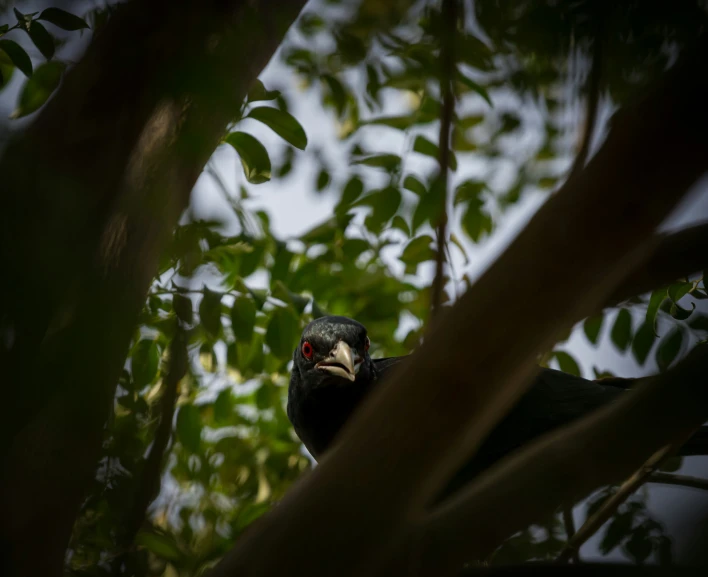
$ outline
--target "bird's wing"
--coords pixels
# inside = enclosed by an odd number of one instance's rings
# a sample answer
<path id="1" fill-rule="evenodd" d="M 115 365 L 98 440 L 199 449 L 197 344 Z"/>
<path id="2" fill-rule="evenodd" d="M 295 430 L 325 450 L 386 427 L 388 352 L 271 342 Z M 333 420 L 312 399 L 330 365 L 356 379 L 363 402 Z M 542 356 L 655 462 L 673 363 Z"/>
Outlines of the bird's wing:
<path id="1" fill-rule="evenodd" d="M 402 357 L 391 357 L 376 359 L 372 359 L 373 364 L 377 378 L 383 378 L 391 368 L 399 364 L 407 359 L 407 355 Z"/>

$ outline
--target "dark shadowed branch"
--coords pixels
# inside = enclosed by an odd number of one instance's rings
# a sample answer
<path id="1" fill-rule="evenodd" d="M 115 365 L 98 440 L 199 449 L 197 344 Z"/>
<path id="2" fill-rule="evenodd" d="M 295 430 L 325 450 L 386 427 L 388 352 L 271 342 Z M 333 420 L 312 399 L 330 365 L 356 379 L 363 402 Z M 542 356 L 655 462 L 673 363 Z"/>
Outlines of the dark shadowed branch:
<path id="1" fill-rule="evenodd" d="M 649 258 L 643 265 L 629 275 L 617 288 L 607 300 L 607 306 L 613 305 L 632 297 L 669 284 L 680 278 L 688 276 L 708 268 L 708 223 L 694 226 L 675 233 L 659 235 L 652 240 L 653 248 Z"/>
<path id="2" fill-rule="evenodd" d="M 659 472 L 655 472 L 649 477 L 648 482 L 684 487 L 694 488 L 704 490 L 708 490 L 708 479 L 698 477 Z"/>
<path id="3" fill-rule="evenodd" d="M 655 378 L 631 394 L 572 425 L 536 441 L 523 451 L 506 459 L 480 476 L 478 480 L 432 513 L 410 534 L 415 536 L 424 569 L 422 575 L 444 575 L 452 573 L 465 561 L 484 558 L 513 533 L 552 514 L 559 503 L 576 501 L 598 487 L 615 482 L 635 469 L 662 445 L 679 443 L 708 418 L 708 389 L 705 385 L 705 376 L 708 369 L 708 346 L 696 350 L 673 370 Z"/>
<path id="4" fill-rule="evenodd" d="M 177 328 L 170 344 L 169 367 L 162 384 L 163 389 L 160 404 L 160 415 L 151 448 L 145 460 L 140 479 L 139 489 L 134 499 L 132 508 L 125 518 L 121 528 L 123 532 L 122 545 L 124 549 L 130 549 L 138 532 L 141 528 L 146 519 L 147 511 L 149 506 L 159 493 L 161 477 L 167 448 L 171 437 L 175 407 L 179 391 L 179 384 L 186 373 L 188 362 L 186 343 L 186 337 L 182 328 Z"/>
<path id="5" fill-rule="evenodd" d="M 674 454 L 683 442 L 679 442 L 665 446 L 654 454 L 631 476 L 624 482 L 613 495 L 604 502 L 601 506 L 581 527 L 575 535 L 570 539 L 558 557 L 557 562 L 566 562 L 578 554 L 580 547 L 601 528 L 604 523 L 612 517 L 620 506 L 643 484 L 648 481 L 650 477 L 666 459 Z"/>
<path id="6" fill-rule="evenodd" d="M 13 328 L 15 338 L 10 353 L 0 359 L 6 397 L 0 409 L 0 538 L 2 549 L 13 553 L 3 559 L 8 575 L 60 575 L 66 547 L 79 505 L 93 476 L 115 390 L 137 319 L 158 263 L 199 174 L 229 125 L 237 117 L 250 85 L 270 59 L 305 1 L 291 0 L 171 2 L 136 0 L 122 3 L 30 127 L 7 146 L 0 161 L 4 184 L 0 193 L 0 256 L 6 277 L 16 280 L 0 285 L 0 318 Z"/>

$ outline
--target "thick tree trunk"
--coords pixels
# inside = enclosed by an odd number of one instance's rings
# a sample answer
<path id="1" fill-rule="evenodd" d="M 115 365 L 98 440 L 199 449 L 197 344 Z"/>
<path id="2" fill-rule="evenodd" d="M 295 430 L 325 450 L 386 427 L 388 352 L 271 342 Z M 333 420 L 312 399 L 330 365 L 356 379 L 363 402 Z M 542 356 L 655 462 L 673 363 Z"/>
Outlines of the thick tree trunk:
<path id="1" fill-rule="evenodd" d="M 104 428 L 129 342 L 159 257 L 186 203 L 197 177 L 231 121 L 235 119 L 249 86 L 271 57 L 305 0 L 207 0 L 179 3 L 155 0 L 130 2 L 120 8 L 27 132 L 10 144 L 0 163 L 3 185 L 0 200 L 0 250 L 5 281 L 0 287 L 0 329 L 11 346 L 0 352 L 4 396 L 0 411 L 0 532 L 7 575 L 60 575 L 64 551 L 80 501 L 96 466 Z"/>

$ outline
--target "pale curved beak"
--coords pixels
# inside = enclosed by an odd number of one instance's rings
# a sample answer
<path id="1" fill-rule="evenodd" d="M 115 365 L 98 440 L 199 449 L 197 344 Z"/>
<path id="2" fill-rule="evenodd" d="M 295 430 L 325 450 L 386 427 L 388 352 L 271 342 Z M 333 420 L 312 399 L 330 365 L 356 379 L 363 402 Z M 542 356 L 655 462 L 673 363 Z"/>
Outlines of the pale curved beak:
<path id="1" fill-rule="evenodd" d="M 325 371 L 353 382 L 356 378 L 362 360 L 357 353 L 352 351 L 350 346 L 342 340 L 330 352 L 329 356 L 315 365 L 317 369 Z"/>

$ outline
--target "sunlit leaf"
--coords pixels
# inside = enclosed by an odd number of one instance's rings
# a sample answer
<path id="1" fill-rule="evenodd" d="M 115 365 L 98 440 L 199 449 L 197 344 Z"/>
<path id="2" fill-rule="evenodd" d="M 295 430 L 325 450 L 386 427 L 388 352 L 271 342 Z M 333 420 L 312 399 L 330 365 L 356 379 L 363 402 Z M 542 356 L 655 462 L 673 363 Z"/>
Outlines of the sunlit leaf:
<path id="1" fill-rule="evenodd" d="M 135 544 L 148 550 L 159 558 L 177 562 L 182 560 L 183 555 L 173 535 L 165 532 L 159 532 L 153 530 L 149 531 L 140 531 L 135 538 Z"/>
<path id="2" fill-rule="evenodd" d="M 581 376 L 580 368 L 577 362 L 569 353 L 562 351 L 554 351 L 553 355 L 559 363 L 560 370 L 567 373 L 578 376 Z"/>
<path id="3" fill-rule="evenodd" d="M 41 65 L 35 70 L 33 75 L 26 82 L 20 94 L 18 106 L 11 116 L 13 118 L 19 118 L 27 115 L 39 109 L 48 99 L 58 86 L 60 82 L 66 66 L 61 62 L 52 60 Z"/>
<path id="4" fill-rule="evenodd" d="M 229 144 L 237 151 L 241 160 L 245 176 L 248 181 L 253 184 L 260 184 L 269 181 L 271 177 L 271 162 L 267 151 L 263 145 L 254 137 L 249 134 L 240 131 L 230 132 L 225 141 Z"/>
<path id="5" fill-rule="evenodd" d="M 304 150 L 307 144 L 307 137 L 305 131 L 297 120 L 289 113 L 279 109 L 270 107 L 263 106 L 251 109 L 247 116 L 256 120 L 266 125 L 287 142 L 299 149 Z"/>

